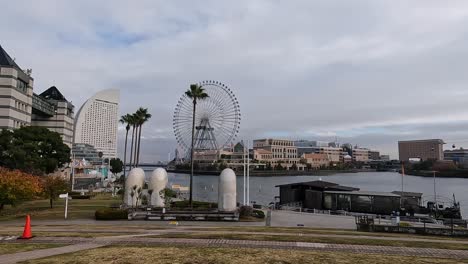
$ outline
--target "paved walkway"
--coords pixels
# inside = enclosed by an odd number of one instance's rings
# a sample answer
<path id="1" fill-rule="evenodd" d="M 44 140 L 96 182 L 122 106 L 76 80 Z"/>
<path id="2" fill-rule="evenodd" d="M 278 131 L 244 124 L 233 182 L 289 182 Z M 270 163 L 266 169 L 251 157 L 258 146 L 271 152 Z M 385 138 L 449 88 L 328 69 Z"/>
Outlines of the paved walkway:
<path id="1" fill-rule="evenodd" d="M 71 253 L 84 250 L 96 248 L 101 247 L 107 245 L 103 243 L 82 243 L 80 244 L 75 244 L 67 246 L 55 248 L 36 250 L 27 252 L 23 252 L 11 254 L 0 255 L 0 264 L 10 264 L 28 260 L 41 258 L 68 253 Z"/>
<path id="2" fill-rule="evenodd" d="M 1 255 L 0 264 L 8 264 L 31 259 L 41 258 L 84 250 L 96 248 L 108 245 L 169 245 L 178 246 L 182 245 L 189 246 L 216 247 L 235 247 L 258 248 L 290 249 L 303 250 L 333 251 L 359 253 L 371 253 L 397 255 L 409 256 L 460 259 L 468 259 L 468 250 L 453 250 L 426 248 L 397 247 L 385 246 L 354 245 L 342 244 L 313 243 L 299 242 L 260 241 L 240 240 L 208 239 L 165 238 L 145 237 L 146 236 L 154 236 L 155 232 L 146 234 L 130 235 L 107 237 L 90 238 L 68 237 L 37 237 L 26 241 L 4 242 L 7 243 L 69 243 L 73 245 L 48 249 L 44 249 L 5 255 Z"/>

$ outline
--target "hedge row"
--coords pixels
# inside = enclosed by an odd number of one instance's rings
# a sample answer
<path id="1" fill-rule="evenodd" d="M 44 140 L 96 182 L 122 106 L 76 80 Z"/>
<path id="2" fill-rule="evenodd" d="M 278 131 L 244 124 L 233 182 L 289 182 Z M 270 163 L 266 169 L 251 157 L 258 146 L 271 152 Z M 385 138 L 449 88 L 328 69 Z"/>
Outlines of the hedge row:
<path id="1" fill-rule="evenodd" d="M 100 209 L 96 210 L 95 215 L 95 219 L 98 220 L 127 220 L 128 218 L 128 210 L 116 209 L 104 208 L 106 209 Z"/>
<path id="2" fill-rule="evenodd" d="M 71 195 L 70 197 L 73 199 L 91 199 L 91 196 L 89 195 Z"/>
<path id="3" fill-rule="evenodd" d="M 261 210 L 253 210 L 252 215 L 252 216 L 257 218 L 264 219 L 265 217 L 265 213 Z"/>

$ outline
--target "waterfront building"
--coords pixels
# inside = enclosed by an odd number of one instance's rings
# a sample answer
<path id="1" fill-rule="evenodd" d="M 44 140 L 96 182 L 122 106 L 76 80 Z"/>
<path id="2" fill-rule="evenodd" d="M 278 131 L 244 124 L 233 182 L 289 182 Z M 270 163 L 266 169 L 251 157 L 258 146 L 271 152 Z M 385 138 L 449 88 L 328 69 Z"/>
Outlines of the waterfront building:
<path id="1" fill-rule="evenodd" d="M 344 150 L 340 147 L 320 147 L 317 153 L 320 154 L 324 154 L 327 156 L 329 161 L 335 163 L 335 164 L 343 161 L 343 157 L 348 153 L 342 151 Z"/>
<path id="2" fill-rule="evenodd" d="M 445 150 L 444 153 L 444 159 L 450 161 L 452 161 L 462 167 L 467 168 L 468 168 L 468 149 L 458 148 L 460 149 L 449 150 Z"/>
<path id="3" fill-rule="evenodd" d="M 353 160 L 352 156 L 351 156 L 346 153 L 345 153 L 343 157 L 343 163 L 351 163 Z"/>
<path id="4" fill-rule="evenodd" d="M 47 113 L 40 111 L 36 108 L 32 109 L 31 125 L 36 126 L 45 127 L 52 131 L 59 133 L 64 143 L 71 147 L 72 147 L 74 122 L 74 107 L 72 103 L 67 100 L 55 86 L 53 86 L 37 96 L 36 94 L 34 98 L 42 101 L 41 104 L 48 104 L 53 107 L 53 114 Z"/>
<path id="5" fill-rule="evenodd" d="M 378 151 L 374 151 L 370 150 L 369 153 L 369 160 L 375 160 L 373 161 L 380 160 L 380 152 Z"/>
<path id="6" fill-rule="evenodd" d="M 253 141 L 253 149 L 256 150 L 262 149 L 268 151 L 272 153 L 271 163 L 279 164 L 289 170 L 295 163 L 299 170 L 303 170 L 305 166 L 303 164 L 299 164 L 299 159 L 297 153 L 297 148 L 294 144 L 294 142 L 290 140 L 280 139 L 274 139 L 268 138 L 270 139 L 258 139 Z"/>
<path id="7" fill-rule="evenodd" d="M 31 76 L 31 70 L 23 71 L 1 46 L 0 47 L 0 129 L 14 129 L 23 126 L 29 126 L 31 123 L 31 115 L 33 100 L 33 84 L 34 80 Z"/>
<path id="8" fill-rule="evenodd" d="M 411 208 L 418 209 L 421 204 L 421 193 L 403 192 L 384 192 L 362 191 L 358 188 L 343 186 L 335 183 L 318 180 L 319 181 L 304 182 L 287 184 L 275 186 L 280 188 L 279 206 L 299 207 L 310 210 L 312 209 L 338 211 L 344 211 L 361 213 L 382 214 L 388 215 L 395 211 L 400 210 L 400 205 L 403 204 L 407 209 Z M 399 203 L 401 199 L 403 203 Z"/>
<path id="9" fill-rule="evenodd" d="M 270 151 L 262 149 L 254 149 L 253 152 L 253 159 L 257 161 L 263 163 L 271 162 L 273 158 L 273 153 Z"/>
<path id="10" fill-rule="evenodd" d="M 399 161 L 408 161 L 411 159 L 417 159 L 426 160 L 430 159 L 439 160 L 444 160 L 443 145 L 446 143 L 441 139 L 429 139 L 425 140 L 398 141 L 399 155 Z"/>
<path id="11" fill-rule="evenodd" d="M 335 148 L 339 148 L 339 144 L 335 142 L 316 141 L 306 140 L 296 140 L 298 141 L 294 141 L 294 144 L 297 148 L 297 153 L 300 158 L 303 154 L 318 153 L 320 152 L 320 148 L 325 148 L 330 147 Z"/>
<path id="12" fill-rule="evenodd" d="M 355 148 L 353 149 L 352 150 L 352 157 L 354 162 L 362 162 L 366 163 L 369 162 L 370 150 L 365 148 Z"/>
<path id="13" fill-rule="evenodd" d="M 308 154 L 304 154 L 300 157 L 305 160 L 306 163 L 311 165 L 312 168 L 317 169 L 318 169 L 324 166 L 329 166 L 330 160 L 329 162 L 328 155 L 324 154 L 314 153 L 310 153 Z"/>
<path id="14" fill-rule="evenodd" d="M 380 160 L 383 161 L 390 161 L 390 156 L 388 155 L 380 155 Z"/>
<path id="15" fill-rule="evenodd" d="M 115 158 L 117 155 L 117 140 L 118 118 L 118 111 L 120 95 L 119 90 L 113 89 L 109 89 L 98 92 L 84 103 L 76 114 L 74 130 L 74 143 L 82 143 L 89 144 L 95 147 L 98 152 L 102 152 L 104 158 Z"/>

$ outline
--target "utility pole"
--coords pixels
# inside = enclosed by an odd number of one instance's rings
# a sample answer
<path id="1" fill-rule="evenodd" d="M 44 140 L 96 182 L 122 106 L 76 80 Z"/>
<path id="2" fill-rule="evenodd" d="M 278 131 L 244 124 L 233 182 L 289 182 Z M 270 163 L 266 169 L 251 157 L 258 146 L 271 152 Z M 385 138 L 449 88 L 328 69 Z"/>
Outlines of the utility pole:
<path id="1" fill-rule="evenodd" d="M 243 205 L 246 205 L 246 168 L 245 151 L 245 145 L 244 141 L 240 141 L 242 142 L 243 150 L 243 156 L 242 154 L 243 160 Z"/>
<path id="2" fill-rule="evenodd" d="M 247 205 L 250 205 L 250 153 L 249 146 L 250 142 L 248 139 L 247 144 Z"/>
<path id="3" fill-rule="evenodd" d="M 72 155 L 71 170 L 72 170 L 71 173 L 72 180 L 71 187 L 72 192 L 74 189 L 74 182 L 75 178 L 74 180 L 75 172 L 74 164 L 75 158 L 75 154 L 73 152 L 72 150 Z"/>

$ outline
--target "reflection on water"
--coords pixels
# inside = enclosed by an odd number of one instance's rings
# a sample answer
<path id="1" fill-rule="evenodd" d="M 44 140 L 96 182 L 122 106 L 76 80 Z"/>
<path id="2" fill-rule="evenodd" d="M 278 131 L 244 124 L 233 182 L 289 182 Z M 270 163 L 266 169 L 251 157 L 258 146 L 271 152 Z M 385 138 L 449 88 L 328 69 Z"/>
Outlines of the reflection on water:
<path id="1" fill-rule="evenodd" d="M 394 172 L 368 172 L 364 173 L 344 173 L 327 176 L 300 176 L 250 177 L 250 200 L 262 204 L 266 205 L 273 201 L 275 196 L 279 196 L 279 188 L 274 187 L 277 185 L 297 182 L 317 180 L 320 178 L 325 181 L 329 181 L 343 185 L 360 188 L 361 190 L 390 192 L 401 190 L 401 175 Z M 438 201 L 448 204 L 452 201 L 452 195 L 455 194 L 457 200 L 461 202 L 462 216 L 468 216 L 468 194 L 467 189 L 468 183 L 468 179 L 448 178 L 436 178 L 437 197 Z M 194 199 L 206 201 L 217 201 L 218 176 L 213 176 L 199 175 L 194 177 Z M 423 201 L 433 200 L 433 178 L 429 178 L 412 176 L 404 176 L 404 190 L 423 193 Z M 189 185 L 189 175 L 185 174 L 169 173 L 169 183 L 174 184 Z M 242 175 L 237 177 L 237 201 L 242 202 L 243 196 L 242 189 L 243 179 Z M 147 171 L 147 176 L 150 175 Z"/>

